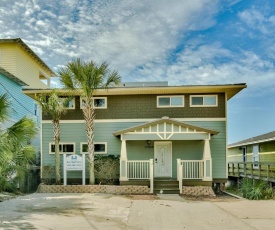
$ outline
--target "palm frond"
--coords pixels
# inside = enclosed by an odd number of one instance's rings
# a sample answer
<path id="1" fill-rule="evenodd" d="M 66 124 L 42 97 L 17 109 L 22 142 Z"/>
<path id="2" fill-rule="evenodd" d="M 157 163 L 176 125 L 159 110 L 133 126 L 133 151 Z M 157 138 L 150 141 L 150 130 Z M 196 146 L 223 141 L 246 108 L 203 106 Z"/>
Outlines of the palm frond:
<path id="1" fill-rule="evenodd" d="M 32 119 L 25 117 L 23 117 L 13 125 L 6 130 L 7 136 L 8 134 L 9 141 L 13 142 L 15 146 L 18 145 L 20 146 L 23 143 L 27 143 L 36 136 L 38 130 L 37 129 L 36 124 Z"/>
<path id="2" fill-rule="evenodd" d="M 8 95 L 7 94 L 4 94 L 0 95 L 0 122 L 2 122 L 8 118 L 9 110 L 9 109 L 11 106 L 11 104 L 8 98 Z"/>

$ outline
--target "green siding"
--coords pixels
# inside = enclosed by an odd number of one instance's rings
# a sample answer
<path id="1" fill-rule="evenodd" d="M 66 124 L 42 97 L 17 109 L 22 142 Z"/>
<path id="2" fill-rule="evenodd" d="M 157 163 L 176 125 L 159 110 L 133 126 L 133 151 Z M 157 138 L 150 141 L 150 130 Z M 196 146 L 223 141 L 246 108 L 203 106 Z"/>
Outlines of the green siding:
<path id="1" fill-rule="evenodd" d="M 225 112 L 226 102 L 224 93 L 215 94 L 213 95 L 218 95 L 218 107 L 190 107 L 189 102 L 190 94 L 185 94 L 185 106 L 183 107 L 157 108 L 157 95 L 113 95 L 106 95 L 107 99 L 107 109 L 95 109 L 96 115 L 96 119 L 127 119 L 160 118 L 166 116 L 176 118 L 188 117 L 189 118 L 225 118 L 226 116 Z M 79 97 L 76 97 L 75 100 L 76 105 L 74 110 L 68 110 L 68 112 L 62 116 L 62 120 L 83 120 L 83 112 L 80 108 L 80 101 Z M 50 120 L 50 116 L 43 113 L 43 120 Z"/>
<path id="2" fill-rule="evenodd" d="M 211 138 L 210 144 L 212 160 L 212 174 L 213 178 L 227 178 L 226 175 L 227 166 L 226 163 L 226 122 L 222 121 L 208 121 L 210 122 L 204 121 L 198 121 L 194 122 L 188 122 L 188 123 L 206 128 L 215 130 L 219 131 L 219 135 L 213 135 Z"/>
<path id="3" fill-rule="evenodd" d="M 266 163 L 271 162 L 271 163 L 275 162 L 275 141 L 268 141 L 270 142 L 259 143 L 259 160 L 260 162 L 264 162 Z M 228 149 L 228 161 L 231 162 L 242 162 L 242 150 L 239 149 L 239 147 L 236 147 Z M 252 162 L 253 160 L 253 144 L 251 145 L 242 146 L 247 148 L 246 156 L 246 161 L 248 162 Z"/>
<path id="4" fill-rule="evenodd" d="M 226 178 L 226 123 L 223 121 L 197 121 L 187 123 L 218 131 L 221 132 L 217 135 L 212 136 L 210 143 L 211 152 L 212 154 L 213 178 Z M 107 142 L 107 154 L 114 155 L 120 155 L 121 142 L 119 138 L 112 135 L 116 131 L 132 127 L 143 123 L 141 122 L 116 122 L 112 123 L 95 123 L 95 142 Z M 176 177 L 176 159 L 179 158 L 185 160 L 201 160 L 203 156 L 203 150 L 204 142 L 200 140 L 183 141 L 177 140 L 172 142 L 172 157 L 173 177 Z M 80 154 L 80 142 L 86 142 L 86 137 L 84 123 L 61 123 L 61 137 L 60 142 L 75 142 L 76 153 Z M 134 141 L 128 140 L 126 143 L 127 152 L 129 160 L 148 160 L 154 158 L 154 148 L 151 147 L 155 144 L 151 141 L 151 146 L 148 146 L 146 140 Z M 42 157 L 43 165 L 49 164 L 54 165 L 54 154 L 49 155 L 49 144 L 53 139 L 52 124 L 44 123 L 42 126 L 42 131 L 43 139 L 42 143 L 43 147 L 43 155 Z M 81 177 L 81 172 L 69 172 L 68 177 L 74 178 Z M 88 177 L 88 168 L 85 175 Z M 63 160 L 63 155 L 61 155 L 61 156 Z"/>

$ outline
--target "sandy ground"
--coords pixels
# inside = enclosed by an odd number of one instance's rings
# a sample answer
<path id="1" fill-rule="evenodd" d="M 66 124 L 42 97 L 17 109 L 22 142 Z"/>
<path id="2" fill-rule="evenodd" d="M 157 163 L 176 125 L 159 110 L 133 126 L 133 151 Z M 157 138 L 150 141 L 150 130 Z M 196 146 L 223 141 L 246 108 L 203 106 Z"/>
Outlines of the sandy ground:
<path id="1" fill-rule="evenodd" d="M 212 229 L 210 230 L 231 229 L 246 230 L 250 229 L 273 230 L 275 225 L 275 201 L 250 201 L 224 197 L 209 198 L 205 197 L 183 197 L 176 195 L 138 196 L 119 196 L 104 194 L 40 194 L 37 193 L 29 195 L 16 197 L 16 198 L 0 202 L 0 229 L 71 229 L 131 229 L 135 230 L 142 229 L 188 229 L 192 230 L 201 229 Z"/>

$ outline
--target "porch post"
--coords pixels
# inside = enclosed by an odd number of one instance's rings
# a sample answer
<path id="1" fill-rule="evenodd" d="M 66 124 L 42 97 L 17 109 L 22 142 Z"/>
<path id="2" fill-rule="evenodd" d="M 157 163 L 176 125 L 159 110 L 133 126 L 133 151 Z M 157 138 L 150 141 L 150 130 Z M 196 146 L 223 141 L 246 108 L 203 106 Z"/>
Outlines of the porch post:
<path id="1" fill-rule="evenodd" d="M 154 168 L 154 164 L 153 159 L 150 159 L 150 193 L 153 193 L 154 187 L 154 174 L 153 176 Z"/>
<path id="2" fill-rule="evenodd" d="M 123 140 L 122 138 L 121 143 L 121 147 L 120 164 L 120 181 L 128 181 L 127 168 L 127 155 L 126 144 L 126 140 Z"/>
<path id="3" fill-rule="evenodd" d="M 212 162 L 210 146 L 209 139 L 205 139 L 204 142 L 204 149 L 203 156 L 204 166 L 204 170 L 203 181 L 212 181 Z"/>
<path id="4" fill-rule="evenodd" d="M 179 182 L 179 186 L 180 194 L 182 194 L 182 190 L 183 188 L 182 183 L 183 167 L 181 161 L 181 159 L 177 159 L 177 179 Z"/>

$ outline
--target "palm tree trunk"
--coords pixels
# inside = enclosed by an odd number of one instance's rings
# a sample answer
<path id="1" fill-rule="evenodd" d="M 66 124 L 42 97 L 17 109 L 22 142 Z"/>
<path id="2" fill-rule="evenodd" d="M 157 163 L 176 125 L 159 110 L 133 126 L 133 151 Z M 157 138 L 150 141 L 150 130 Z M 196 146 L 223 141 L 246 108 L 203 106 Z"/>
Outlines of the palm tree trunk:
<path id="1" fill-rule="evenodd" d="M 88 156 L 89 166 L 90 180 L 90 184 L 95 184 L 94 164 L 94 122 L 95 116 L 94 109 L 92 105 L 92 99 L 90 98 L 86 98 L 86 106 L 83 110 L 85 122 L 85 128 L 87 137 L 88 147 Z"/>
<path id="2" fill-rule="evenodd" d="M 56 179 L 56 184 L 61 184 L 60 171 L 60 157 L 59 148 L 60 132 L 60 125 L 58 120 L 54 120 L 53 123 L 54 129 L 54 134 L 55 150 L 55 163 L 56 171 L 55 169 Z"/>

